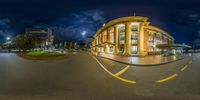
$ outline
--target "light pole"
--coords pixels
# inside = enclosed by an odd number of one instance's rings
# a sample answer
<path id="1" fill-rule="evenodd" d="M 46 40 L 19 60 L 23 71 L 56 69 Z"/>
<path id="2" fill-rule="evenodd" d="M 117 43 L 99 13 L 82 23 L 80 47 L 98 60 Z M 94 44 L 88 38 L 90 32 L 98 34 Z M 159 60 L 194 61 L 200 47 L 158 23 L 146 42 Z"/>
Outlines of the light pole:
<path id="1" fill-rule="evenodd" d="M 11 38 L 10 37 L 6 37 L 6 42 L 7 48 L 10 53 L 11 50 L 11 40 L 10 42 Z"/>
<path id="2" fill-rule="evenodd" d="M 7 37 L 6 40 L 9 41 L 10 39 L 10 37 Z"/>

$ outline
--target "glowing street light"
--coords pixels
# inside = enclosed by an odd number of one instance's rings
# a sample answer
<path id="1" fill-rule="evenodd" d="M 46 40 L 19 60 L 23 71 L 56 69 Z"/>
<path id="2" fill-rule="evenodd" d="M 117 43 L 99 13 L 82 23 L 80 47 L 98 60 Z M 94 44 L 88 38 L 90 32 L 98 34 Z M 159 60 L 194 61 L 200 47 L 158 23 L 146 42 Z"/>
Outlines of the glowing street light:
<path id="1" fill-rule="evenodd" d="M 6 40 L 9 41 L 10 39 L 10 37 L 7 37 Z"/>
<path id="2" fill-rule="evenodd" d="M 84 31 L 80 34 L 83 36 L 85 36 L 87 32 L 85 31 Z"/>

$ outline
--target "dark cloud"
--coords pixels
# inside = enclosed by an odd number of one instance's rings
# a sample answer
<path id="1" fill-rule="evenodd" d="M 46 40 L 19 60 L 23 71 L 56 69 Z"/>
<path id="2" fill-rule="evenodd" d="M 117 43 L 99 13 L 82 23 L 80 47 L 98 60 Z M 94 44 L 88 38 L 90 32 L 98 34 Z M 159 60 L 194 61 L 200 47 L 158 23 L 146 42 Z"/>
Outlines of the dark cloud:
<path id="1" fill-rule="evenodd" d="M 193 47 L 197 47 L 200 48 L 200 19 L 199 14 L 196 14 L 195 21 L 196 19 L 195 23 L 197 24 L 194 24 L 195 29 L 194 27 L 196 34 L 194 37 L 195 37 L 192 43 L 193 45 Z"/>
<path id="2" fill-rule="evenodd" d="M 199 19 L 199 15 L 197 14 L 192 14 L 188 15 L 188 18 L 191 20 L 195 21 Z"/>
<path id="3" fill-rule="evenodd" d="M 105 12 L 98 10 L 88 10 L 90 11 L 85 11 L 78 13 L 74 13 L 71 15 L 67 17 L 59 19 L 57 20 L 63 20 L 61 21 L 57 21 L 62 23 L 56 23 L 57 25 L 59 24 L 59 26 L 54 26 L 54 30 L 57 35 L 60 36 L 65 37 L 72 40 L 76 40 L 83 43 L 87 36 L 90 36 L 94 34 L 98 28 L 98 27 L 104 23 L 105 23 L 105 19 L 103 15 L 104 13 Z M 66 25 L 62 22 L 65 22 L 69 24 L 67 25 Z M 68 20 L 66 19 L 70 19 L 70 21 Z M 59 38 L 58 36 L 57 38 Z"/>
<path id="4" fill-rule="evenodd" d="M 55 39 L 58 41 L 73 41 L 84 42 L 87 37 L 87 36 L 91 36 L 95 33 L 99 26 L 101 26 L 106 21 L 103 15 L 104 15 L 104 12 L 99 10 L 89 10 L 87 11 L 83 11 L 79 13 L 74 13 L 68 16 L 64 17 L 49 21 L 50 20 L 40 20 L 35 22 L 30 26 L 33 27 L 39 28 L 43 27 L 44 29 L 44 27 L 48 28 L 49 27 L 52 29 L 55 36 Z"/>
<path id="5" fill-rule="evenodd" d="M 198 39 L 198 33 L 200 25 L 200 5 L 199 7 L 200 1 L 198 0 L 172 0 L 174 1 L 166 0 L 153 0 L 149 1 L 145 0 L 126 0 L 128 1 L 120 0 L 115 0 L 114 2 L 110 0 L 76 0 L 0 0 L 0 39 L 5 36 L 7 36 L 2 34 L 11 34 L 13 36 L 20 33 L 23 33 L 26 27 L 51 27 L 54 31 L 56 39 L 57 40 L 63 41 L 67 39 L 75 41 L 84 41 L 86 35 L 93 35 L 98 28 L 105 22 L 109 21 L 116 18 L 133 15 L 136 11 L 136 15 L 149 17 L 151 24 L 159 27 L 170 33 L 176 40 L 177 43 L 181 43 L 192 44 L 194 40 Z"/>
<path id="6" fill-rule="evenodd" d="M 11 21 L 11 20 L 7 18 L 1 18 L 0 21 L 0 37 L 10 36 L 10 35 L 14 33 L 11 31 L 11 25 L 10 27 Z"/>

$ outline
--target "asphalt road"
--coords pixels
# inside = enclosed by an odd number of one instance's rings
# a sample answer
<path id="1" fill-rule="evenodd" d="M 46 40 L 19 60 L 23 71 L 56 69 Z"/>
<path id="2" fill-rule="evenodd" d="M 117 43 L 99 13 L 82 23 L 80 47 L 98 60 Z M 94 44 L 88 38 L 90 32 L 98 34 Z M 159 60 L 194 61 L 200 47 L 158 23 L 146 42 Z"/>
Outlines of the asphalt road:
<path id="1" fill-rule="evenodd" d="M 168 64 L 156 66 L 131 66 L 112 61 L 104 58 L 92 57 L 89 53 L 81 52 L 76 54 L 70 55 L 66 59 L 58 61 L 49 61 L 45 62 L 41 61 L 30 61 L 19 57 L 13 53 L 0 53 L 0 100 L 148 100 L 200 100 L 200 54 L 196 54 L 192 57 L 189 57 L 185 59 L 174 62 Z"/>

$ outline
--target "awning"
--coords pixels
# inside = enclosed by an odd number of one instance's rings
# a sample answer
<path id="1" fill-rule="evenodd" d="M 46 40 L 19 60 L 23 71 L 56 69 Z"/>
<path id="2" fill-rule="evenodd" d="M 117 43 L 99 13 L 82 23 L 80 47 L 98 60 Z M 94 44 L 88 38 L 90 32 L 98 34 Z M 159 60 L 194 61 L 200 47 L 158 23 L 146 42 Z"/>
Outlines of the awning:
<path id="1" fill-rule="evenodd" d="M 175 49 L 180 48 L 185 49 L 186 48 L 190 48 L 192 47 L 188 45 L 176 44 L 157 44 L 156 47 L 162 49 Z"/>

